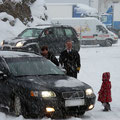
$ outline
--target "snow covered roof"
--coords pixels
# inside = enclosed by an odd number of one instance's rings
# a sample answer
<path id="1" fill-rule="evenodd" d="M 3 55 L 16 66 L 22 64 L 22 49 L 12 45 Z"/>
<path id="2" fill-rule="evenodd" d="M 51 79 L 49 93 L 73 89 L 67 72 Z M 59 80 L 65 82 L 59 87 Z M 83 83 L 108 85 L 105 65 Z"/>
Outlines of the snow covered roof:
<path id="1" fill-rule="evenodd" d="M 46 3 L 47 6 L 73 6 L 71 7 L 75 6 L 76 12 L 85 14 L 89 15 L 94 16 L 98 15 L 98 13 L 97 9 L 91 7 L 85 4 L 75 3 Z"/>
<path id="2" fill-rule="evenodd" d="M 94 16 L 95 14 L 95 17 L 98 13 L 97 9 L 87 6 L 89 5 L 81 4 L 77 4 L 76 10 L 78 11 L 76 12 L 85 13 L 89 15 Z"/>

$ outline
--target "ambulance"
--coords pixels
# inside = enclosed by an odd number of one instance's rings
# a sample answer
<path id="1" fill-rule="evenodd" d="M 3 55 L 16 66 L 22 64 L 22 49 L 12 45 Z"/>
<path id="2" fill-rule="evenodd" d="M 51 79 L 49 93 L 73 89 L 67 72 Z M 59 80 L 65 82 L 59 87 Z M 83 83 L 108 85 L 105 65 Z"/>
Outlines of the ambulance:
<path id="1" fill-rule="evenodd" d="M 69 25 L 73 27 L 74 27 L 77 32 L 79 40 L 80 40 L 80 44 L 83 45 L 99 45 L 104 47 L 105 46 L 112 46 L 112 44 L 114 44 L 118 42 L 118 36 L 114 33 L 113 32 L 108 30 L 104 24 L 96 18 L 92 17 L 86 17 L 84 18 L 55 18 L 51 19 L 51 23 L 54 24 Z"/>

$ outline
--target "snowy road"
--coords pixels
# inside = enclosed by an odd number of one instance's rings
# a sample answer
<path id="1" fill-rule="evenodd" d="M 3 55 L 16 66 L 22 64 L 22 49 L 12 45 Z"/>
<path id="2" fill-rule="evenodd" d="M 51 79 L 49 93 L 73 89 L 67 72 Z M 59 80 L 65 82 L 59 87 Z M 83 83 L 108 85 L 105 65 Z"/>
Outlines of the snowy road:
<path id="1" fill-rule="evenodd" d="M 120 101 L 119 103 L 120 97 L 120 75 L 120 41 L 119 43 L 110 47 L 87 46 L 83 46 L 80 51 L 82 68 L 77 78 L 91 85 L 92 86 L 97 97 L 97 93 L 99 90 L 102 82 L 101 79 L 102 73 L 108 71 L 111 73 L 111 79 L 110 79 L 112 83 L 112 96 L 113 100 L 111 104 L 111 107 L 112 111 L 108 112 L 104 112 L 102 111 L 103 107 L 102 107 L 101 103 L 96 100 L 96 104 L 94 109 L 90 111 L 86 112 L 84 116 L 79 118 L 72 117 L 66 120 L 120 120 Z M 25 120 L 22 116 L 18 117 L 14 117 L 7 115 L 3 113 L 0 113 L 0 120 Z M 40 120 L 52 120 L 50 119 L 44 118 Z"/>

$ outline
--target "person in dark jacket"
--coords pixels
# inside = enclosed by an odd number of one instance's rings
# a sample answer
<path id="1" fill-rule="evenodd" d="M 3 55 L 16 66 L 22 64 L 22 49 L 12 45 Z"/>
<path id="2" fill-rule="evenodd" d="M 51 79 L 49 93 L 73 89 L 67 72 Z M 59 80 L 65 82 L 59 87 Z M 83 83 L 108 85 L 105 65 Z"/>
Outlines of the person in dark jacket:
<path id="1" fill-rule="evenodd" d="M 102 77 L 102 81 L 103 81 L 100 89 L 98 93 L 99 94 L 98 97 L 98 101 L 99 101 L 103 104 L 104 108 L 103 112 L 104 111 L 108 111 L 111 110 L 109 102 L 113 101 L 112 100 L 111 95 L 111 82 L 109 81 L 110 77 L 110 73 L 108 72 L 104 72 L 106 73 L 103 73 Z"/>
<path id="2" fill-rule="evenodd" d="M 48 47 L 46 46 L 42 46 L 41 51 L 41 55 L 50 60 L 56 65 L 59 66 L 59 63 L 57 59 L 53 53 L 49 51 L 48 52 Z"/>
<path id="3" fill-rule="evenodd" d="M 79 72 L 81 65 L 80 61 L 80 57 L 79 53 L 75 50 L 72 49 L 72 41 L 70 40 L 69 39 L 66 43 L 66 49 L 63 51 L 61 53 L 59 58 L 59 62 L 62 67 L 66 70 L 68 76 L 71 76 L 77 78 L 77 73 Z"/>

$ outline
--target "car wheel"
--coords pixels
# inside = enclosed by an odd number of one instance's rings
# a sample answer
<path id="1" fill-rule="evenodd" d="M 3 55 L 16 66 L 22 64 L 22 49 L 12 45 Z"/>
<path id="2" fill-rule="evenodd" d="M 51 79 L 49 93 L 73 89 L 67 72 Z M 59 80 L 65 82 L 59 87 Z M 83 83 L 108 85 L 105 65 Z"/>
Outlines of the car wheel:
<path id="1" fill-rule="evenodd" d="M 80 111 L 79 114 L 81 116 L 85 114 L 85 111 Z"/>
<path id="2" fill-rule="evenodd" d="M 106 40 L 106 45 L 107 47 L 112 46 L 112 41 L 110 40 Z"/>
<path id="3" fill-rule="evenodd" d="M 16 116 L 18 116 L 22 115 L 22 110 L 20 97 L 16 96 L 14 98 L 14 112 Z"/>

